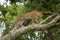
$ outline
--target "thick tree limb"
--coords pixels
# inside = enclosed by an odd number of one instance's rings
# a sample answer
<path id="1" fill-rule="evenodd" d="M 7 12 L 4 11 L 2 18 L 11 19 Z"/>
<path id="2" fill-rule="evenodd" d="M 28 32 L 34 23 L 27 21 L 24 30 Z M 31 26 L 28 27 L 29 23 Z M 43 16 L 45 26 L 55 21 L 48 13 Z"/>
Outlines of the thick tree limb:
<path id="1" fill-rule="evenodd" d="M 57 15 L 58 14 L 55 14 L 51 15 L 39 23 L 42 24 L 49 20 L 49 19 L 53 19 L 51 18 Z"/>
<path id="2" fill-rule="evenodd" d="M 48 23 L 49 25 L 52 24 L 50 25 L 56 24 L 58 20 L 60 20 L 59 16 L 60 18 L 60 15 L 59 15 L 57 16 L 53 19 L 53 20 Z"/>
<path id="3" fill-rule="evenodd" d="M 60 24 L 60 22 L 55 25 L 58 26 L 60 25 Z"/>
<path id="4" fill-rule="evenodd" d="M 5 36 L 0 40 L 13 40 L 20 35 L 22 35 L 27 32 L 31 30 L 35 30 L 33 31 L 38 30 L 48 28 L 53 26 L 57 24 L 56 23 L 59 19 L 60 21 L 60 16 L 59 15 L 57 16 L 50 22 L 46 24 L 36 24 L 24 27 L 22 27 L 14 31 L 13 30 L 9 32 L 6 36 Z"/>

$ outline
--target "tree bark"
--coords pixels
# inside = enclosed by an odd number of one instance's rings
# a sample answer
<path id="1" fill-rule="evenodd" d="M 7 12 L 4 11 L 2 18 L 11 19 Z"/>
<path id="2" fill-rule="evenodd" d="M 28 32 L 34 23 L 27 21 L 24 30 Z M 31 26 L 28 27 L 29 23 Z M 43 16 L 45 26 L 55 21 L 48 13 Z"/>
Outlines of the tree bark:
<path id="1" fill-rule="evenodd" d="M 12 29 L 7 35 L 6 35 L 0 39 L 1 40 L 13 40 L 20 35 L 20 36 L 29 31 L 33 30 L 33 31 L 37 30 L 44 29 L 55 26 L 56 25 L 58 26 L 60 24 L 59 22 L 58 25 L 57 24 L 57 21 L 60 20 L 60 15 L 57 15 L 53 20 L 46 24 L 38 24 L 30 25 L 25 27 L 25 26 L 13 31 Z"/>

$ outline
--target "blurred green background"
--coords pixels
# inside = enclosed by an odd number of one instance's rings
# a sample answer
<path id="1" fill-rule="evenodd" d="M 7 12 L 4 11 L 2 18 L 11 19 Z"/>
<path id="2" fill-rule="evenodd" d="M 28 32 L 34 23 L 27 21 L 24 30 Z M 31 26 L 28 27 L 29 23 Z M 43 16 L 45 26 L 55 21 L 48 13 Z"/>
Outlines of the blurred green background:
<path id="1" fill-rule="evenodd" d="M 1 3 L 0 1 L 0 31 L 3 33 L 0 33 L 1 37 L 5 36 L 9 31 L 13 29 L 13 25 L 16 19 L 16 16 L 25 12 L 28 12 L 32 10 L 36 10 L 44 12 L 49 12 L 59 13 L 60 11 L 60 0 L 4 0 L 2 1 L 6 1 Z M 43 40 L 44 36 L 43 38 L 44 32 L 42 30 L 35 32 L 31 31 L 23 35 L 21 36 L 23 37 L 20 36 L 15 39 L 18 40 Z M 52 29 L 51 27 L 51 30 L 52 32 L 56 39 L 56 40 L 60 40 L 60 26 L 58 27 L 56 27 Z M 38 23 L 42 21 L 44 19 L 41 17 L 40 19 L 38 16 L 37 21 L 38 19 Z M 46 15 L 43 16 L 45 18 L 48 16 Z M 48 38 L 44 40 L 51 40 L 47 37 Z M 49 13 L 48 14 L 49 17 Z M 2 35 L 1 36 L 1 34 L 2 34 Z"/>

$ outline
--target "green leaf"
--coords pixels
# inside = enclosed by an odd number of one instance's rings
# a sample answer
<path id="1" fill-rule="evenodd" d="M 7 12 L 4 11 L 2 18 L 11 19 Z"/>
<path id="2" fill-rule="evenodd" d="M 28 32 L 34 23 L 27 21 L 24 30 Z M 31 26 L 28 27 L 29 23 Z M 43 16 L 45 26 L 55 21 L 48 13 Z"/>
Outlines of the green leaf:
<path id="1" fill-rule="evenodd" d="M 8 21 L 13 17 L 11 15 L 8 11 L 5 15 L 5 19 Z"/>

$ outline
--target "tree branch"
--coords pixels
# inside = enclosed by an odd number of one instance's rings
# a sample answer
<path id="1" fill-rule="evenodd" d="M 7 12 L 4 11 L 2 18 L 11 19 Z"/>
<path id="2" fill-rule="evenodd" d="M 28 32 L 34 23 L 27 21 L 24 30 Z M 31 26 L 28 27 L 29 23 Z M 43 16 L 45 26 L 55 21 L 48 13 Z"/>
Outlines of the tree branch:
<path id="1" fill-rule="evenodd" d="M 25 27 L 25 26 L 18 29 L 14 31 L 12 30 L 5 36 L 0 40 L 13 40 L 20 35 L 22 35 L 27 32 L 31 30 L 35 30 L 33 31 L 43 29 L 47 28 L 52 27 L 57 24 L 56 23 L 59 19 L 60 21 L 60 16 L 58 16 L 60 15 L 56 16 L 53 20 L 46 24 L 38 24 L 30 25 Z M 59 24 L 60 24 L 60 23 L 59 22 Z"/>
<path id="2" fill-rule="evenodd" d="M 57 15 L 58 14 L 55 14 L 51 15 L 39 23 L 42 24 L 49 20 L 49 19 L 53 19 L 51 18 Z"/>

